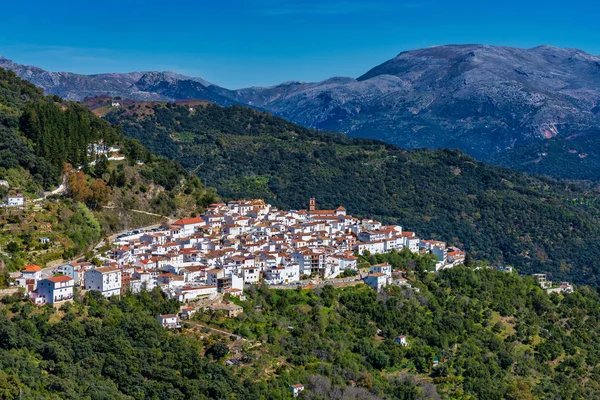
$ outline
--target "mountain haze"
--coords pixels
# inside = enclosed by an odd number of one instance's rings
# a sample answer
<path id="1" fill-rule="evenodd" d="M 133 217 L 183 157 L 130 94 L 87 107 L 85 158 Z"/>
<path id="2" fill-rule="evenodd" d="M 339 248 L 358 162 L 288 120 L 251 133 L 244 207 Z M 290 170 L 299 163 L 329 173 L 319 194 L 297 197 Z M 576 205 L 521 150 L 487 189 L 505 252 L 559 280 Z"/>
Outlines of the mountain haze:
<path id="1" fill-rule="evenodd" d="M 69 100 L 80 101 L 87 97 L 106 95 L 113 97 L 120 97 L 138 100 L 155 100 L 202 99 L 226 105 L 234 102 L 219 95 L 212 90 L 212 84 L 200 78 L 189 77 L 169 71 L 162 72 L 154 71 L 123 73 L 112 73 L 89 75 L 78 74 L 67 72 L 49 72 L 37 67 L 21 65 L 0 56 L 0 67 L 6 69 L 14 71 L 17 75 L 44 89 L 46 93 L 58 95 Z"/>

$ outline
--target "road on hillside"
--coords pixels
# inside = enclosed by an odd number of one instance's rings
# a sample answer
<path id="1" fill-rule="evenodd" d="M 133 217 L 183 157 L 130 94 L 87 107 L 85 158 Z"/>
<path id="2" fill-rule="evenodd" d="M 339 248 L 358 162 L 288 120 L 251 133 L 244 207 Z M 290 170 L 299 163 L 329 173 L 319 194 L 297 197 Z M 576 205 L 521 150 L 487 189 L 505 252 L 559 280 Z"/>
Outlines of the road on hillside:
<path id="1" fill-rule="evenodd" d="M 182 322 L 188 322 L 191 326 L 202 329 L 205 328 L 215 332 L 218 334 L 228 337 L 235 336 L 237 342 L 237 340 L 242 341 L 247 341 L 247 339 L 233 333 L 214 328 L 211 327 L 207 325 L 199 323 L 195 321 L 186 320 Z"/>
<path id="2" fill-rule="evenodd" d="M 137 229 L 141 231 L 147 231 L 153 229 L 159 228 L 161 226 L 161 222 L 157 224 L 155 224 L 139 228 L 131 228 L 133 229 Z M 130 231 L 130 229 L 110 235 L 108 239 L 111 244 L 117 237 Z M 105 239 L 103 239 L 94 247 L 93 251 L 96 252 L 102 247 L 106 244 Z M 135 211 L 145 213 L 149 215 L 154 215 L 159 216 L 161 215 L 135 210 L 128 210 L 131 211 Z M 167 218 L 168 223 L 171 224 L 175 220 L 171 218 Z"/>
<path id="3" fill-rule="evenodd" d="M 36 203 L 34 202 L 39 202 L 44 200 L 48 197 L 52 195 L 58 195 L 64 193 L 66 190 L 66 175 L 63 175 L 61 179 L 61 183 L 58 188 L 52 191 L 44 192 L 43 196 L 39 198 L 35 199 L 32 199 L 31 202 Z"/>

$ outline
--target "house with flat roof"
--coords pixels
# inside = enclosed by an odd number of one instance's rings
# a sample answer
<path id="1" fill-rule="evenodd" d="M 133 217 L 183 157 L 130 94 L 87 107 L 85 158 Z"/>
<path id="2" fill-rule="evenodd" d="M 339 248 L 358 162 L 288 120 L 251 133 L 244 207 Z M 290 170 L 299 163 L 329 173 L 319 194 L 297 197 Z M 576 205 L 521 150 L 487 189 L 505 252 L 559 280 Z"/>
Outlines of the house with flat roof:
<path id="1" fill-rule="evenodd" d="M 7 200 L 7 204 L 9 207 L 22 206 L 25 204 L 25 198 L 19 193 L 20 194 L 12 195 L 8 196 Z"/>
<path id="2" fill-rule="evenodd" d="M 101 267 L 89 270 L 85 275 L 85 289 L 99 291 L 107 298 L 115 295 L 119 296 L 121 294 L 122 280 L 121 276 L 122 272 L 121 269 L 114 267 L 108 266 L 106 267 Z"/>

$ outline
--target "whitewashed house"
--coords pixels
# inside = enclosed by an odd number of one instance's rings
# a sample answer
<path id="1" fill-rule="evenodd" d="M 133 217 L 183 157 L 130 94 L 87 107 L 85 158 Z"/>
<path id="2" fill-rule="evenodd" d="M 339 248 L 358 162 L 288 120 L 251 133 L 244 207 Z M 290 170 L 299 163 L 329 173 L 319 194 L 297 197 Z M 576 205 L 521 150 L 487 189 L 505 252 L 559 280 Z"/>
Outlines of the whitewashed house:
<path id="1" fill-rule="evenodd" d="M 31 296 L 35 304 L 57 304 L 66 301 L 72 300 L 73 296 L 73 279 L 64 275 L 62 276 L 56 276 L 41 280 L 38 282 L 36 294 Z"/>
<path id="2" fill-rule="evenodd" d="M 21 194 L 17 194 L 17 195 L 8 196 L 7 203 L 8 207 L 23 206 L 25 203 L 25 199 Z"/>
<path id="3" fill-rule="evenodd" d="M 159 322 L 163 328 L 174 329 L 180 328 L 181 327 L 178 316 L 175 314 L 162 314 L 157 317 L 157 318 Z"/>
<path id="4" fill-rule="evenodd" d="M 390 264 L 386 263 L 381 263 L 383 264 L 378 264 L 370 266 L 370 273 L 375 274 L 381 273 L 389 277 L 391 277 L 392 273 L 392 267 Z"/>
<path id="5" fill-rule="evenodd" d="M 376 291 L 382 291 L 383 287 L 389 285 L 392 278 L 383 273 L 370 273 L 364 280 L 366 284 Z"/>
<path id="6" fill-rule="evenodd" d="M 408 347 L 408 343 L 406 337 L 407 336 L 402 335 L 396 337 L 395 342 L 396 343 L 406 347 L 407 345 Z"/>
<path id="7" fill-rule="evenodd" d="M 122 272 L 120 269 L 113 267 L 99 267 L 101 268 L 90 269 L 85 275 L 85 289 L 99 291 L 107 298 L 116 295 L 120 295 L 121 291 L 122 281 L 121 276 Z"/>

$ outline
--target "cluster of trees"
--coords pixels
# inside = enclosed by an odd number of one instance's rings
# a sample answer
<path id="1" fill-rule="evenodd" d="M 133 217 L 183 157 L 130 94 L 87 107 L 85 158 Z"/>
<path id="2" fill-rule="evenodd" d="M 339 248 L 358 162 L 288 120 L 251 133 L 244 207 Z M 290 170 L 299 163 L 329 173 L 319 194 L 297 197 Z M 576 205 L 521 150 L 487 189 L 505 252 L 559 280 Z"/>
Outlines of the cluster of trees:
<path id="1" fill-rule="evenodd" d="M 553 274 L 553 278 L 597 285 L 600 273 L 596 260 L 600 257 L 600 244 L 594 239 L 600 235 L 600 205 L 595 202 L 598 194 L 579 185 L 528 176 L 522 173 L 483 164 L 455 150 L 406 150 L 374 140 L 350 138 L 336 134 L 323 133 L 303 128 L 267 114 L 239 106 L 223 108 L 215 105 L 198 107 L 191 113 L 187 107 L 171 104 L 151 105 L 132 105 L 108 114 L 105 119 L 122 126 L 125 136 L 138 139 L 156 153 L 177 161 L 200 177 L 205 184 L 218 188 L 219 194 L 226 198 L 263 198 L 279 207 L 296 209 L 306 207 L 310 196 L 315 195 L 322 209 L 343 205 L 354 215 L 396 223 L 416 232 L 419 236 L 443 240 L 464 248 L 476 258 L 514 265 L 522 272 L 545 272 Z"/>
<path id="2" fill-rule="evenodd" d="M 112 126 L 94 115 L 88 108 L 73 102 L 66 102 L 57 96 L 43 96 L 43 92 L 32 84 L 17 77 L 13 72 L 0 69 L 0 168 L 8 169 L 21 168 L 29 172 L 40 187 L 49 188 L 58 184 L 61 172 L 66 162 L 76 166 L 86 166 L 90 159 L 89 149 L 91 144 L 102 140 L 107 144 L 115 143 L 122 136 L 118 127 Z"/>
<path id="3" fill-rule="evenodd" d="M 0 397 L 7 400 L 19 399 L 19 388 L 24 398 L 67 399 L 219 399 L 232 398 L 254 400 L 270 392 L 278 393 L 263 382 L 242 381 L 221 363 L 214 362 L 202 355 L 203 345 L 198 341 L 170 333 L 158 324 L 155 317 L 160 313 L 173 313 L 179 311 L 179 303 L 164 299 L 160 290 L 108 302 L 98 293 L 89 292 L 83 300 L 61 307 L 61 318 L 52 307 L 36 308 L 29 302 L 14 297 L 5 299 L 0 314 Z M 285 398 L 283 388 L 275 398 Z"/>
<path id="4" fill-rule="evenodd" d="M 111 196 L 111 188 L 100 178 L 98 178 L 89 183 L 84 172 L 71 170 L 66 173 L 67 194 L 75 201 L 87 204 L 92 209 L 96 209 L 106 204 L 109 200 Z"/>
<path id="5" fill-rule="evenodd" d="M 410 270 L 420 274 L 428 272 L 435 271 L 435 267 L 437 260 L 435 256 L 431 254 L 422 255 L 417 253 L 414 253 L 407 248 L 403 248 L 401 251 L 393 250 L 389 253 L 375 254 L 366 251 L 362 254 L 359 254 L 357 264 L 359 268 L 362 268 L 377 264 L 386 263 L 390 264 L 394 270 Z"/>
<path id="6" fill-rule="evenodd" d="M 249 350 L 243 355 L 259 369 L 267 366 L 270 360 L 285 359 L 285 363 L 277 365 L 276 373 L 306 382 L 312 374 L 324 376 L 342 391 L 351 382 L 381 398 L 423 398 L 436 398 L 427 383 L 435 384 L 438 394 L 443 397 L 468 399 L 594 398 L 600 395 L 600 347 L 599 343 L 600 319 L 596 318 L 600 304 L 600 294 L 588 287 L 582 287 L 570 295 L 549 295 L 535 284 L 532 278 L 486 269 L 457 267 L 437 274 L 427 274 L 412 283 L 419 291 L 393 287 L 379 294 L 363 286 L 338 290 L 328 287 L 314 291 L 290 290 L 274 291 L 261 288 L 247 290 L 248 301 L 243 303 L 245 314 L 237 319 L 217 321 L 206 315 L 198 316 L 202 321 L 218 325 L 250 339 L 269 343 L 258 350 Z M 406 335 L 409 347 L 399 346 L 394 340 L 399 335 Z M 411 374 L 413 379 L 389 379 L 400 371 Z"/>
<path id="7" fill-rule="evenodd" d="M 12 72 L 0 68 L 0 168 L 9 169 L 22 168 L 31 172 L 39 184 L 48 187 L 56 183 L 59 170 L 53 167 L 50 162 L 35 153 L 25 138 L 18 132 L 21 109 L 30 101 L 45 101 L 43 94 L 33 85 L 20 79 Z"/>
<path id="8" fill-rule="evenodd" d="M 42 92 L 32 84 L 19 78 L 11 71 L 0 69 L 0 168 L 7 170 L 21 167 L 30 173 L 41 187 L 48 188 L 57 185 L 64 167 L 67 163 L 99 179 L 108 169 L 108 162 L 101 160 L 92 168 L 89 164 L 95 156 L 89 154 L 90 146 L 101 141 L 106 145 L 118 144 L 132 166 L 137 162 L 145 164 L 141 172 L 146 179 L 169 190 L 177 189 L 190 175 L 179 163 L 155 156 L 138 141 L 124 137 L 119 127 L 110 124 L 95 115 L 85 106 L 72 102 L 67 102 L 56 96 L 44 96 Z"/>
<path id="9" fill-rule="evenodd" d="M 60 172 L 65 162 L 77 167 L 86 165 L 90 159 L 90 144 L 102 141 L 107 145 L 115 143 L 120 136 L 119 129 L 94 116 L 90 110 L 84 106 L 70 101 L 64 110 L 61 104 L 50 101 L 43 102 L 42 101 L 26 103 L 20 118 L 19 130 L 31 143 L 37 155 L 45 159 Z"/>
<path id="10" fill-rule="evenodd" d="M 557 137 L 546 140 L 519 146 L 511 150 L 492 154 L 486 158 L 486 162 L 520 170 L 532 174 L 540 174 L 578 180 L 588 179 L 596 182 L 600 176 L 600 140 L 598 136 L 599 131 L 593 131 L 577 137 Z"/>

